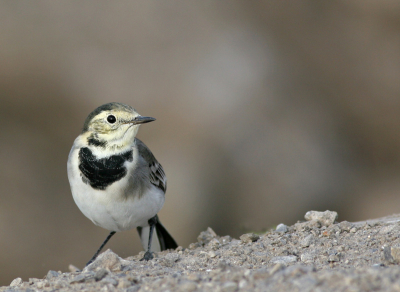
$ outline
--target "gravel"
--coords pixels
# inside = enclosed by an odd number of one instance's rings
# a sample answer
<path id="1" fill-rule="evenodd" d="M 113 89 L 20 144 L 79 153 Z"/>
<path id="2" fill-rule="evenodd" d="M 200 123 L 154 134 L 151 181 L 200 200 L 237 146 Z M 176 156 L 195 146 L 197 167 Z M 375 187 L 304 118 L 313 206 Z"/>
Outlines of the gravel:
<path id="1" fill-rule="evenodd" d="M 337 213 L 332 211 L 320 212 L 311 211 L 306 214 L 306 221 L 297 223 L 291 226 L 280 224 L 277 229 L 263 234 L 248 233 L 243 235 L 238 239 L 234 239 L 229 236 L 219 236 L 210 228 L 200 233 L 197 242 L 190 244 L 188 248 L 179 247 L 175 250 L 156 253 L 153 260 L 146 262 L 140 261 L 145 252 L 123 259 L 110 250 L 103 252 L 92 264 L 80 271 L 71 264 L 70 272 L 50 271 L 41 279 L 30 278 L 26 281 L 20 278 L 14 279 L 8 287 L 0 287 L 0 291 L 123 291 L 131 292 L 138 291 L 306 291 L 400 291 L 400 215 L 353 223 L 345 221 L 336 224 Z"/>

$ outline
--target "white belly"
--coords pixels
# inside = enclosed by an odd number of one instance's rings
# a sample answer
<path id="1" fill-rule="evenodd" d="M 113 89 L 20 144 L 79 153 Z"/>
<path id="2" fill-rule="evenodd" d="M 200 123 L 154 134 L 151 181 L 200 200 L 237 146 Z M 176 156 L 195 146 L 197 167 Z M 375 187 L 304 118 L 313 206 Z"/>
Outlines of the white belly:
<path id="1" fill-rule="evenodd" d="M 111 231 L 123 231 L 142 226 L 148 226 L 148 220 L 157 214 L 161 209 L 164 203 L 165 197 L 163 191 L 152 185 L 139 198 L 139 194 L 126 194 L 125 189 L 128 178 L 125 177 L 109 186 L 104 190 L 99 190 L 93 189 L 90 185 L 83 182 L 78 167 L 78 151 L 72 148 L 68 162 L 68 177 L 70 182 L 72 194 L 75 202 L 83 214 L 91 220 L 95 224 Z"/>

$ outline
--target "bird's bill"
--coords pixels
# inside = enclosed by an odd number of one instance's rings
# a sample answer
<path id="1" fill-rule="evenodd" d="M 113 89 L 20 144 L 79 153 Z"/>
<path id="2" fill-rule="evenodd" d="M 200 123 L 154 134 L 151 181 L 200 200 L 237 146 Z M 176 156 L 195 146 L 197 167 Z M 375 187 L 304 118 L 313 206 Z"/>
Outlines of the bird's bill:
<path id="1" fill-rule="evenodd" d="M 138 116 L 136 118 L 128 122 L 128 123 L 137 124 L 141 124 L 151 122 L 156 120 L 156 119 L 152 117 L 148 117 Z"/>

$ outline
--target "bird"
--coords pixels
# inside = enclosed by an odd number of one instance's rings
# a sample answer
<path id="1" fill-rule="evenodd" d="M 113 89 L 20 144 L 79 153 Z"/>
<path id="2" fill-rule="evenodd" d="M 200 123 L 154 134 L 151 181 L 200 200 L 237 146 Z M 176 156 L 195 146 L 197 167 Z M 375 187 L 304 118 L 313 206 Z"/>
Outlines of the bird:
<path id="1" fill-rule="evenodd" d="M 68 156 L 67 169 L 70 186 L 73 198 L 80 211 L 96 225 L 109 230 L 109 234 L 100 247 L 86 265 L 87 266 L 93 262 L 106 244 L 115 233 L 136 228 L 140 236 L 142 245 L 146 252 L 141 260 L 151 260 L 154 256 L 152 252 L 178 248 L 177 243 L 161 223 L 157 214 L 164 205 L 167 182 L 166 176 L 163 168 L 146 145 L 136 137 L 140 125 L 154 121 L 155 118 L 139 115 L 133 107 L 122 103 L 112 102 L 98 107 L 90 113 L 84 122 L 82 132 L 75 140 Z"/>

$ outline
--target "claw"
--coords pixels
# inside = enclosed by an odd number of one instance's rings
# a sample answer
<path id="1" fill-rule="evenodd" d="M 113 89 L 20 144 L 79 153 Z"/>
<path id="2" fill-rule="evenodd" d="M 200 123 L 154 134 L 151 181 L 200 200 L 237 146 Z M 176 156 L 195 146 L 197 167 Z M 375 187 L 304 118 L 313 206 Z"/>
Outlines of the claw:
<path id="1" fill-rule="evenodd" d="M 144 261 L 144 260 L 148 261 L 153 259 L 154 257 L 152 252 L 148 251 L 146 251 L 144 255 L 144 257 L 139 261 Z"/>

